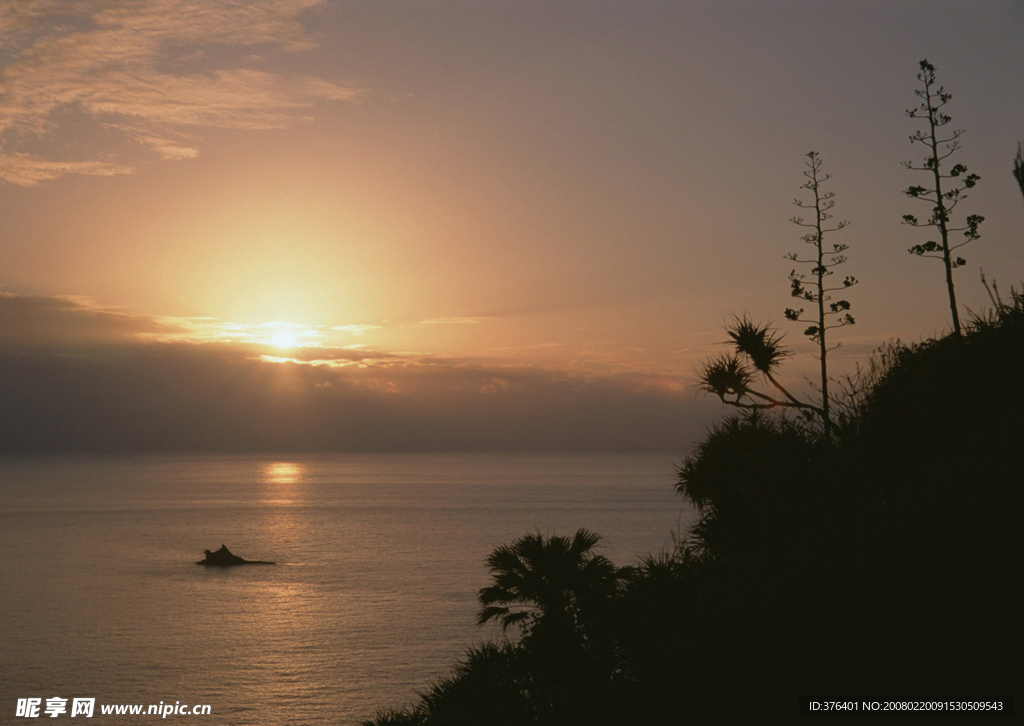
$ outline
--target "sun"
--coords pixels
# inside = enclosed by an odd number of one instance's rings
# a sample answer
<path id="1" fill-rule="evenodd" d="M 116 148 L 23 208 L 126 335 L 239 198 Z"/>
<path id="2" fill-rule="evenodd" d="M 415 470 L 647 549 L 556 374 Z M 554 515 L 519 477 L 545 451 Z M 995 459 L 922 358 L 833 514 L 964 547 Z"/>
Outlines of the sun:
<path id="1" fill-rule="evenodd" d="M 295 348 L 299 346 L 299 342 L 298 335 L 294 330 L 282 329 L 274 332 L 270 339 L 270 345 L 279 349 L 287 350 Z"/>

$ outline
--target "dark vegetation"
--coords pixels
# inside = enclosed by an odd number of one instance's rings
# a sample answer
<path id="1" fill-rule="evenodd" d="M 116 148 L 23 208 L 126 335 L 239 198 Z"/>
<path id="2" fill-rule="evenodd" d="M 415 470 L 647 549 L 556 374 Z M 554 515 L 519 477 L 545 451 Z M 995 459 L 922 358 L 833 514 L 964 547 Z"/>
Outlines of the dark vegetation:
<path id="1" fill-rule="evenodd" d="M 488 560 L 494 584 L 480 591 L 480 622 L 496 618 L 516 637 L 471 650 L 452 675 L 434 685 L 414 707 L 379 714 L 372 725 L 709 723 L 721 720 L 795 718 L 802 698 L 1006 698 L 1022 683 L 1024 584 L 1021 579 L 1024 449 L 1024 296 L 1015 293 L 1011 301 L 964 327 L 964 335 L 887 348 L 864 393 L 848 401 L 831 446 L 805 421 L 761 411 L 744 412 L 721 421 L 678 469 L 678 492 L 701 508 L 703 516 L 676 551 L 642 561 L 636 568 L 620 569 L 592 551 L 598 537 L 581 530 L 573 539 L 530 535 L 494 552 Z"/>
<path id="2" fill-rule="evenodd" d="M 786 353 L 776 332 L 742 317 L 727 328 L 735 352 L 711 360 L 698 372 L 704 388 L 738 410 L 712 428 L 677 470 L 677 492 L 700 508 L 701 517 L 674 550 L 621 569 L 593 551 L 600 537 L 583 529 L 570 538 L 528 535 L 494 551 L 487 560 L 493 583 L 480 591 L 479 622 L 498 621 L 506 638 L 471 649 L 450 676 L 437 682 L 413 706 L 383 712 L 363 726 L 622 726 L 796 721 L 806 700 L 995 700 L 1015 697 L 1024 681 L 1024 577 L 1024 526 L 1024 293 L 1013 291 L 1007 302 L 983 278 L 993 309 L 960 325 L 950 274 L 955 266 L 943 226 L 963 190 L 938 191 L 943 178 L 936 172 L 936 208 L 928 225 L 941 228 L 943 244 L 934 243 L 945 264 L 954 328 L 948 336 L 910 345 L 888 344 L 854 375 L 837 382 L 830 410 L 799 400 L 780 384 L 774 372 Z M 922 61 L 922 118 L 930 118 L 949 98 L 934 82 L 934 68 Z M 1024 193 L 1024 163 L 1018 151 L 1013 172 Z M 968 242 L 975 240 L 978 219 L 963 230 Z M 822 229 L 808 240 L 821 254 Z M 931 142 L 932 168 L 944 159 Z M 812 281 L 810 303 L 825 292 Z"/>

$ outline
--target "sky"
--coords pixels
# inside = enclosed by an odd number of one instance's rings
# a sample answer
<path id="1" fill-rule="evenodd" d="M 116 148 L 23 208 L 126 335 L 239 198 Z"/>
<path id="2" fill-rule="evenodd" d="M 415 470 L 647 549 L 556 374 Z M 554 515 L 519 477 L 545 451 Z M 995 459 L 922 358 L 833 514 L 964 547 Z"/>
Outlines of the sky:
<path id="1" fill-rule="evenodd" d="M 778 326 L 792 352 L 781 377 L 805 396 L 817 362 L 802 325 L 788 322 L 790 253 L 805 251 L 793 218 L 809 151 L 819 152 L 844 230 L 832 238 L 849 246 L 843 272 L 861 280 L 847 295 L 857 325 L 835 331 L 834 372 L 851 371 L 882 343 L 941 335 L 950 328 L 941 264 L 906 253 L 929 235 L 900 223 L 903 214 L 927 212 L 901 190 L 928 181 L 899 163 L 924 156 L 907 138 L 921 126 L 904 112 L 916 104 L 918 61 L 928 58 L 952 98 L 946 109 L 964 133 L 956 159 L 982 178 L 959 210 L 987 218 L 955 276 L 963 315 L 987 305 L 981 270 L 1005 291 L 1024 280 L 1024 204 L 1010 168 L 1024 131 L 1024 5 L 1016 0 L 219 0 L 0 0 L 0 451 L 285 450 L 641 450 L 685 452 L 725 410 L 696 384 L 699 362 L 725 350 L 723 325 L 741 314 Z"/>

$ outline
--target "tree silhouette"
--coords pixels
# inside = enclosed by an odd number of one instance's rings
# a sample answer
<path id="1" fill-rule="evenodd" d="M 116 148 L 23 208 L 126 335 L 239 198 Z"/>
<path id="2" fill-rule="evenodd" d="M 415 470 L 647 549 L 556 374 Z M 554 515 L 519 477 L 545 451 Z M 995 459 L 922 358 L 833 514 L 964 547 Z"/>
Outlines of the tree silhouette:
<path id="1" fill-rule="evenodd" d="M 954 251 L 979 238 L 978 228 L 985 219 L 979 215 L 968 215 L 962 227 L 951 227 L 951 215 L 956 206 L 966 197 L 965 190 L 974 187 L 980 178 L 977 174 L 966 174 L 967 166 L 958 163 L 943 174 L 943 163 L 960 148 L 959 140 L 965 130 L 954 130 L 943 136 L 942 128 L 951 122 L 951 117 L 941 110 L 952 97 L 943 87 L 936 85 L 935 67 L 926 60 L 921 60 L 918 78 L 923 86 L 914 92 L 921 100 L 919 106 L 906 112 L 909 117 L 927 121 L 927 129 L 919 130 L 910 136 L 910 142 L 924 144 L 928 151 L 922 165 L 917 166 L 911 161 L 902 162 L 907 169 L 927 172 L 931 177 L 933 187 L 911 186 L 904 191 L 911 198 L 926 201 L 932 205 L 932 215 L 924 222 L 911 214 L 903 215 L 903 223 L 918 227 L 936 227 L 939 233 L 939 241 L 930 240 L 910 248 L 908 252 L 919 256 L 940 259 L 944 267 L 954 334 L 958 336 L 962 334 L 954 287 L 953 270 L 967 262 L 964 258 L 952 255 Z M 962 231 L 964 239 L 958 242 L 951 241 L 951 234 Z M 947 182 L 956 178 L 958 182 Z"/>
<path id="2" fill-rule="evenodd" d="M 752 411 L 782 407 L 799 409 L 823 415 L 822 408 L 795 398 L 777 379 L 774 372 L 782 360 L 790 354 L 781 344 L 781 335 L 770 327 L 754 323 L 749 317 L 736 318 L 726 329 L 734 348 L 734 352 L 717 356 L 702 363 L 697 376 L 704 391 L 716 394 L 727 405 Z M 753 388 L 757 372 L 775 391 L 772 395 Z"/>
<path id="3" fill-rule="evenodd" d="M 555 536 L 548 538 L 538 533 L 522 536 L 509 545 L 503 545 L 494 550 L 486 561 L 494 583 L 480 590 L 478 599 L 482 606 L 477 619 L 479 625 L 497 619 L 505 631 L 513 625 L 520 625 L 527 634 L 540 624 L 565 626 L 582 634 L 601 603 L 609 601 L 618 593 L 620 584 L 630 576 L 631 568 L 618 568 L 604 556 L 592 554 L 592 549 L 600 540 L 600 535 L 581 528 L 571 538 Z"/>
<path id="4" fill-rule="evenodd" d="M 538 723 L 600 723 L 602 707 L 611 692 L 607 687 L 615 670 L 616 650 L 609 622 L 616 600 L 635 571 L 632 567 L 618 568 L 605 557 L 591 552 L 601 537 L 585 529 L 580 529 L 571 538 L 530 534 L 495 549 L 487 559 L 493 585 L 480 589 L 478 625 L 495 620 L 506 630 L 513 625 L 521 626 L 523 636 L 520 644 L 531 689 L 531 702 L 539 715 Z"/>
<path id="5" fill-rule="evenodd" d="M 802 217 L 796 216 L 790 219 L 796 225 L 811 229 L 801 239 L 814 248 L 811 257 L 803 260 L 795 253 L 788 254 L 786 258 L 798 263 L 811 265 L 811 280 L 807 281 L 805 275 L 792 270 L 789 275 L 792 296 L 814 305 L 813 318 L 803 318 L 804 309 L 786 308 L 785 317 L 793 322 L 811 323 L 803 332 L 819 347 L 821 404 L 821 415 L 825 440 L 830 440 L 832 425 L 829 409 L 828 375 L 827 358 L 829 351 L 839 346 L 828 347 L 827 330 L 854 324 L 854 319 L 849 312 L 850 304 L 846 299 L 833 301 L 830 293 L 851 287 L 857 283 L 856 278 L 847 275 L 839 286 L 828 287 L 825 280 L 834 274 L 833 268 L 845 262 L 847 245 L 839 243 L 831 244 L 831 251 L 825 248 L 825 236 L 849 226 L 847 221 L 840 221 L 828 226 L 833 215 L 829 212 L 834 206 L 834 192 L 822 190 L 822 184 L 832 177 L 821 173 L 821 157 L 814 151 L 808 153 L 807 169 L 803 173 L 808 180 L 800 187 L 809 191 L 814 200 L 809 203 L 796 198 L 793 205 L 814 211 L 814 220 L 806 223 Z"/>

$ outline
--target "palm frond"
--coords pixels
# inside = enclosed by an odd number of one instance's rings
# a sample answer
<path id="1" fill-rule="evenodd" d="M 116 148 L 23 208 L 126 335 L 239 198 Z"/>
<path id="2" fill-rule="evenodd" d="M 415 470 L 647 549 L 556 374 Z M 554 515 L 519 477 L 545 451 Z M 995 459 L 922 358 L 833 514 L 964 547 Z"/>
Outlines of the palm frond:
<path id="1" fill-rule="evenodd" d="M 783 335 L 766 325 L 755 324 L 747 315 L 741 318 L 737 317 L 731 325 L 726 327 L 726 331 L 732 340 L 737 351 L 748 357 L 756 369 L 763 373 L 769 372 L 780 364 L 781 360 L 791 354 L 781 344 Z"/>
<path id="2" fill-rule="evenodd" d="M 722 354 L 702 363 L 698 376 L 702 389 L 719 396 L 724 401 L 728 395 L 737 399 L 748 394 L 753 380 L 753 375 L 747 366 L 734 354 Z"/>

